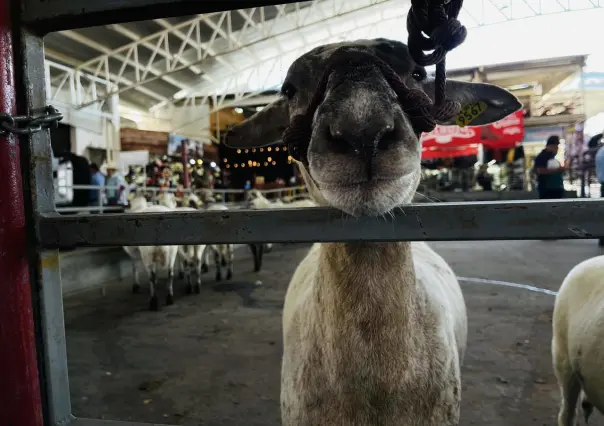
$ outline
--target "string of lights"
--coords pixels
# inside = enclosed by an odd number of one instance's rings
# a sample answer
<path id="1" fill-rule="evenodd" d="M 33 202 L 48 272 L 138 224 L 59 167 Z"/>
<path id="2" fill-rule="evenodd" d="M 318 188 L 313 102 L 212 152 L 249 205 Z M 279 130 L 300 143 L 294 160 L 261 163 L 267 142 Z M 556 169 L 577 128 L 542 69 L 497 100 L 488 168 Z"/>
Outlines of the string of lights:
<path id="1" fill-rule="evenodd" d="M 237 149 L 236 152 L 243 158 L 223 158 L 224 167 L 228 169 L 230 168 L 263 167 L 278 166 L 278 161 L 271 155 L 280 155 L 276 153 L 287 152 L 287 146 L 277 147 L 256 148 L 248 149 Z M 292 164 L 293 158 L 288 154 L 287 159 L 288 164 Z M 257 158 L 260 153 L 265 154 L 264 159 L 259 159 Z M 245 156 L 254 155 L 255 159 L 246 159 Z"/>

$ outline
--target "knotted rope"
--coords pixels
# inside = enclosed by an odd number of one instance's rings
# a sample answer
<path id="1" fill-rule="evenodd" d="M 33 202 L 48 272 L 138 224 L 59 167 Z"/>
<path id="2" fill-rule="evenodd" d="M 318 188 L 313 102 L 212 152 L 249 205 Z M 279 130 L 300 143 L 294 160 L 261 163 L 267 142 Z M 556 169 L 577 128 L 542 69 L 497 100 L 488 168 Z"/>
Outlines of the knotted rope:
<path id="1" fill-rule="evenodd" d="M 446 105 L 455 103 L 446 99 L 446 79 L 445 58 L 447 53 L 463 43 L 467 35 L 467 31 L 457 18 L 464 0 L 411 0 L 411 8 L 407 16 L 408 44 L 409 52 L 416 63 L 421 66 L 436 65 L 435 86 L 435 112 L 442 108 L 451 108 Z M 457 112 L 459 112 L 460 106 L 456 104 Z M 426 51 L 432 51 L 429 55 Z"/>

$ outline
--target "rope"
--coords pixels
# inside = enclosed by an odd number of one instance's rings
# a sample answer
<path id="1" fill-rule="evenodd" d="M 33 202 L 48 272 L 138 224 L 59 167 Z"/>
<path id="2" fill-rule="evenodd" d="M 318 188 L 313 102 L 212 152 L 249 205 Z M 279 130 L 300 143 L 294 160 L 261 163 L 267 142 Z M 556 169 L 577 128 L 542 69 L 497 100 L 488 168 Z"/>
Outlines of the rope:
<path id="1" fill-rule="evenodd" d="M 446 99 L 446 77 L 445 58 L 447 53 L 463 43 L 467 35 L 467 31 L 457 18 L 464 0 L 411 0 L 411 8 L 407 16 L 408 44 L 410 54 L 416 63 L 421 66 L 436 65 L 435 86 L 435 112 L 453 102 Z M 458 113 L 460 107 L 458 103 Z"/>
<path id="2" fill-rule="evenodd" d="M 408 87 L 388 64 L 365 48 L 344 46 L 338 49 L 333 53 L 319 81 L 318 86 L 305 113 L 294 116 L 283 134 L 283 141 L 291 152 L 293 157 L 304 163 L 307 163 L 306 153 L 312 132 L 312 121 L 315 113 L 324 98 L 329 76 L 338 69 L 352 69 L 376 65 L 397 96 L 398 101 L 409 118 L 418 137 L 423 132 L 430 132 L 435 128 L 437 120 L 448 120 L 459 112 L 459 104 L 452 102 L 446 102 L 435 109 L 432 101 L 424 91 Z"/>

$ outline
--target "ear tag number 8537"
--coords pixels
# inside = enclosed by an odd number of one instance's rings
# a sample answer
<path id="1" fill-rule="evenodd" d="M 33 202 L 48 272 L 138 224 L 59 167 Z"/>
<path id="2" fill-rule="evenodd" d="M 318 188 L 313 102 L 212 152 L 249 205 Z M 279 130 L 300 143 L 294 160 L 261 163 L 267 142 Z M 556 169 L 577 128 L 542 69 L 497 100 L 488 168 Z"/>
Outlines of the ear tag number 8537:
<path id="1" fill-rule="evenodd" d="M 462 107 L 462 108 L 456 119 L 456 124 L 460 127 L 464 127 L 468 125 L 478 117 L 484 113 L 487 108 L 487 104 L 481 101 L 479 102 L 472 103 Z"/>

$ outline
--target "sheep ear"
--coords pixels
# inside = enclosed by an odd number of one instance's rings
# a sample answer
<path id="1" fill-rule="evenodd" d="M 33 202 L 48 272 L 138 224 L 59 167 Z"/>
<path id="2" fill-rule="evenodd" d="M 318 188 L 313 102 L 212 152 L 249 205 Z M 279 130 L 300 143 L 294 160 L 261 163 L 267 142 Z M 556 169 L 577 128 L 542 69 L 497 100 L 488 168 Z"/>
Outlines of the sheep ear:
<path id="1" fill-rule="evenodd" d="M 517 111 L 522 108 L 522 103 L 510 92 L 500 87 L 491 84 L 483 83 L 463 82 L 448 79 L 446 82 L 446 98 L 459 102 L 463 108 L 468 105 L 478 102 L 483 102 L 487 105 L 483 113 L 472 120 L 470 125 L 475 126 L 479 126 L 489 124 L 500 120 Z M 434 80 L 429 80 L 421 85 L 424 90 L 433 101 L 434 99 L 435 87 Z M 457 116 L 446 122 L 440 122 L 437 124 L 446 125 L 455 125 Z"/>
<path id="2" fill-rule="evenodd" d="M 246 148 L 267 146 L 278 142 L 281 138 L 283 132 L 289 124 L 289 119 L 287 102 L 285 98 L 281 97 L 261 110 L 245 121 L 234 126 L 227 134 L 225 138 L 225 145 L 234 148 Z"/>

